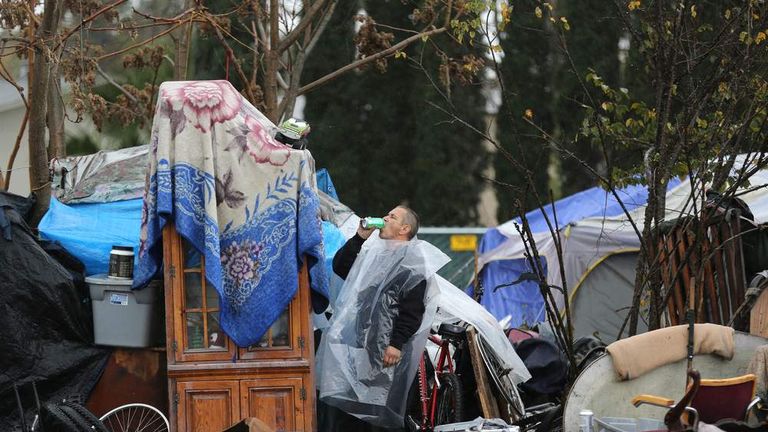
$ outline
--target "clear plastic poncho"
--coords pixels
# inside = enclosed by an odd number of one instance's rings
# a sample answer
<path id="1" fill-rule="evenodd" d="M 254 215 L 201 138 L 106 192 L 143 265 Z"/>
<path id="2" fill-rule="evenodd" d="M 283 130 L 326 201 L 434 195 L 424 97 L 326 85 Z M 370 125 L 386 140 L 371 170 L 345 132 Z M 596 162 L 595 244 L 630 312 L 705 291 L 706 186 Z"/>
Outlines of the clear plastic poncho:
<path id="1" fill-rule="evenodd" d="M 370 423 L 385 427 L 402 427 L 408 391 L 418 369 L 419 357 L 423 351 L 436 310 L 436 297 L 438 293 L 434 276 L 437 271 L 450 260 L 442 251 L 427 242 L 416 239 L 409 241 L 382 240 L 374 236 L 365 242 L 344 284 L 334 307 L 335 312 L 330 322 L 330 327 L 324 332 L 317 355 L 317 372 L 319 395 L 321 400 Z M 384 369 L 382 359 L 389 342 L 400 299 L 424 280 L 428 281 L 425 296 L 425 310 L 421 325 L 414 335 L 403 345 L 400 363 Z"/>

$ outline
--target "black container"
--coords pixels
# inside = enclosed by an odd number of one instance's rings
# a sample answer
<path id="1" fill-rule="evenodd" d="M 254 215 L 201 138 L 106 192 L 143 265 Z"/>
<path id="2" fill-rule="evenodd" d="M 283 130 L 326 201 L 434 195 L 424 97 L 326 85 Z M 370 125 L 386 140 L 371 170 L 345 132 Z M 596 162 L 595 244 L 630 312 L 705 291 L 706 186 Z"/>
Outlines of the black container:
<path id="1" fill-rule="evenodd" d="M 114 278 L 131 279 L 133 276 L 134 251 L 132 246 L 113 246 L 110 255 L 108 276 Z"/>

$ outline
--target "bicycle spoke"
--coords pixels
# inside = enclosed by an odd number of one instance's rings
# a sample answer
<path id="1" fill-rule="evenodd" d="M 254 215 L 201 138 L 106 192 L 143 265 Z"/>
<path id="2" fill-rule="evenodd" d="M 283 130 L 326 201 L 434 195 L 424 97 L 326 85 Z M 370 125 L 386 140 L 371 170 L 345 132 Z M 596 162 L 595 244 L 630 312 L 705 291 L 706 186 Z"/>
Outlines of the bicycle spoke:
<path id="1" fill-rule="evenodd" d="M 149 405 L 139 404 L 130 404 L 118 408 L 103 416 L 102 420 L 112 432 L 167 432 L 169 428 L 167 420 L 162 413 Z"/>

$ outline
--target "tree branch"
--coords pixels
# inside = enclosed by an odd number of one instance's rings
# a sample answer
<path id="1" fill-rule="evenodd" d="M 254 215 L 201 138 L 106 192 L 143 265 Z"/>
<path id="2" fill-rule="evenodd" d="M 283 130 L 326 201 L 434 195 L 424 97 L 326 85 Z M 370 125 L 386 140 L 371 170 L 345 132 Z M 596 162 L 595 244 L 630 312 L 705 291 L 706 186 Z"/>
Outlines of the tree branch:
<path id="1" fill-rule="evenodd" d="M 6 173 L 5 178 L 5 190 L 7 191 L 10 185 L 11 176 L 16 157 L 20 148 L 21 142 L 28 123 L 30 112 L 30 107 L 26 106 L 25 113 L 20 126 L 11 154 L 7 163 Z"/>
<path id="2" fill-rule="evenodd" d="M 129 46 L 114 52 L 103 55 L 95 58 L 95 61 L 98 62 L 132 50 L 139 47 L 143 46 L 157 39 L 170 33 L 187 22 L 193 20 L 188 20 L 182 21 L 155 35 L 143 41 Z"/>
<path id="3" fill-rule="evenodd" d="M 278 52 L 282 53 L 297 40 L 306 27 L 312 22 L 314 18 L 324 5 L 327 0 L 316 0 L 302 18 L 298 25 L 282 39 L 276 49 Z M 336 4 L 335 0 L 331 5 L 332 6 Z"/>
<path id="4" fill-rule="evenodd" d="M 112 3 L 104 6 L 86 18 L 81 20 L 81 22 L 76 26 L 63 35 L 59 41 L 52 50 L 55 51 L 61 46 L 61 44 L 86 24 L 92 21 L 97 18 L 104 13 L 113 8 L 127 1 L 128 0 L 116 0 Z"/>
<path id="5" fill-rule="evenodd" d="M 218 25 L 209 17 L 205 15 L 205 18 L 210 24 L 215 31 L 217 37 L 228 53 L 229 54 L 236 71 L 242 81 L 248 98 L 252 103 L 256 102 L 255 98 L 248 80 L 238 60 L 229 44 L 227 42 Z"/>
<path id="6" fill-rule="evenodd" d="M 98 73 L 106 80 L 115 87 L 130 100 L 134 103 L 138 103 L 138 100 L 123 87 L 112 78 L 102 69 L 97 62 L 95 65 Z"/>
<path id="7" fill-rule="evenodd" d="M 297 95 L 305 94 L 347 72 L 384 57 L 389 56 L 415 42 L 423 38 L 427 38 L 434 35 L 447 31 L 447 27 L 441 27 L 433 30 L 426 31 L 410 37 L 387 49 L 349 64 L 310 83 L 304 86 L 299 89 Z"/>

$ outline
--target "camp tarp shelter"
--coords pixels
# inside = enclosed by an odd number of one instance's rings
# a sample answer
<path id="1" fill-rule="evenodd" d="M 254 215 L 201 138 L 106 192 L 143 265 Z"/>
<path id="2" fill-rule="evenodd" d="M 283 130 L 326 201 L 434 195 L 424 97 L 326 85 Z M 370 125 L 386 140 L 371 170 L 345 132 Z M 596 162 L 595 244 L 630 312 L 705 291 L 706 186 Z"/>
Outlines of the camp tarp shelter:
<path id="1" fill-rule="evenodd" d="M 562 242 L 564 271 L 572 305 L 578 306 L 573 318 L 577 337 L 590 334 L 598 329 L 590 325 L 589 321 L 602 323 L 601 336 L 606 336 L 606 341 L 616 337 L 619 327 L 608 322 L 621 323 L 631 304 L 617 305 L 634 283 L 634 267 L 629 264 L 639 250 L 639 239 L 629 218 L 622 212 L 611 213 L 607 209 L 616 208 L 608 205 L 599 208 L 599 214 L 559 223 Z M 519 236 L 507 223 L 497 228 L 505 238 L 493 248 L 486 248 L 479 259 L 479 265 L 483 267 L 497 261 L 524 259 L 525 248 Z M 750 180 L 750 185 L 738 193 L 750 208 L 758 224 L 768 221 L 768 188 L 759 186 L 768 184 L 768 170 L 759 170 Z M 693 212 L 694 204 L 691 198 L 691 184 L 689 178 L 684 180 L 671 182 L 666 197 L 665 220 L 672 220 Z M 547 261 L 547 281 L 553 285 L 562 285 L 556 249 L 549 232 L 536 229 L 531 225 L 540 255 Z M 646 195 L 643 191 L 627 202 L 630 216 L 639 232 L 643 230 Z M 518 313 L 522 306 L 513 304 L 511 300 L 492 299 L 500 303 L 492 313 L 499 319 Z M 594 204 L 578 198 L 578 194 L 565 199 L 573 199 L 587 211 Z M 598 299 L 619 293 L 609 306 L 601 305 Z M 703 201 L 699 184 L 697 195 L 696 208 L 701 208 Z M 735 167 L 744 166 L 746 156 L 737 157 Z M 583 295 L 592 296 L 590 300 L 582 302 L 574 299 Z M 486 293 L 492 290 L 489 283 L 484 281 Z M 488 272 L 499 281 L 489 265 Z M 614 269 L 602 268 L 606 263 Z M 613 257 L 625 255 L 624 259 Z M 532 212 L 531 217 L 535 217 L 537 212 Z M 562 219 L 558 210 L 558 221 Z M 534 298 L 532 293 L 526 300 Z M 512 274 L 510 280 L 517 278 Z"/>
<path id="2" fill-rule="evenodd" d="M 93 330 L 88 292 L 82 279 L 82 265 L 55 245 L 38 242 L 36 237 L 22 218 L 31 206 L 31 200 L 0 191 L 0 301 L 0 345 L 3 353 L 0 359 L 0 431 L 13 430 L 20 422 L 14 391 L 14 383 L 20 387 L 23 407 L 27 413 L 27 425 L 31 424 L 35 406 L 31 383 L 35 382 L 41 403 L 53 403 L 65 399 L 85 401 L 99 377 L 111 351 L 93 345 Z"/>

